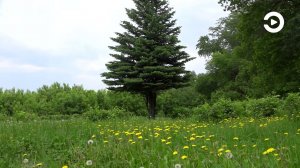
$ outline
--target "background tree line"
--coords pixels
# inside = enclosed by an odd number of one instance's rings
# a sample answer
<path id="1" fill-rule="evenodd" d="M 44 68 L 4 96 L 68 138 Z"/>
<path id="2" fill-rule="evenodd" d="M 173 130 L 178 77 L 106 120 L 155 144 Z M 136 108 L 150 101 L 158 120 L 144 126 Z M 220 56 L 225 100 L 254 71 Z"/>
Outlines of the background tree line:
<path id="1" fill-rule="evenodd" d="M 119 92 L 104 90 L 86 90 L 81 86 L 70 86 L 66 84 L 55 83 L 50 86 L 44 86 L 35 91 L 26 91 L 13 89 L 7 90 L 0 89 L 0 120 L 5 120 L 9 118 L 20 120 L 31 120 L 40 118 L 51 119 L 67 119 L 71 117 L 82 117 L 87 118 L 93 121 L 108 119 L 121 118 L 135 116 L 142 116 L 146 117 L 148 114 L 143 96 L 125 92 Z M 197 81 L 203 77 L 194 75 L 190 82 L 190 86 L 182 88 L 169 90 L 164 92 L 158 96 L 157 106 L 158 116 L 176 118 L 191 117 L 198 120 L 218 120 L 226 118 L 239 117 L 263 117 L 275 115 L 295 115 L 300 113 L 300 93 L 290 93 L 281 99 L 279 95 L 267 96 L 258 99 L 252 98 L 243 99 L 234 101 L 230 99 L 222 98 L 216 98 L 212 101 L 202 94 L 197 91 Z"/>
<path id="2" fill-rule="evenodd" d="M 6 90 L 0 89 L 0 115 L 4 116 L 31 117 L 39 116 L 46 117 L 64 116 L 89 114 L 90 113 L 97 115 L 97 113 L 104 118 L 114 117 L 114 115 L 135 116 L 147 116 L 147 110 L 145 106 L 145 102 L 143 97 L 139 95 L 128 93 L 130 92 L 118 92 L 106 90 L 85 90 L 82 86 L 72 85 L 55 83 L 49 86 L 45 85 L 35 91 L 27 91 L 16 89 L 12 89 Z M 180 114 L 175 111 L 182 107 L 187 109 L 200 104 L 204 102 L 203 97 L 195 92 L 194 87 L 190 86 L 179 90 L 173 89 L 158 96 L 158 106 L 157 108 L 160 114 L 164 116 L 176 117 Z M 111 114 L 115 112 L 117 114 Z"/>
<path id="3" fill-rule="evenodd" d="M 298 92 L 300 87 L 300 5 L 300 1 L 296 0 L 288 0 L 284 1 L 278 0 L 256 0 L 252 1 L 240 0 L 220 0 L 219 2 L 225 9 L 231 12 L 229 16 L 218 20 L 217 26 L 211 27 L 208 35 L 200 37 L 199 41 L 197 45 L 199 56 L 209 58 L 206 67 L 207 73 L 201 75 L 198 84 L 199 91 L 208 98 L 223 97 L 238 100 L 248 97 L 260 98 L 267 95 L 276 94 L 282 96 L 292 92 Z M 265 24 L 263 19 L 266 14 L 272 11 L 276 11 L 281 13 L 285 20 L 285 26 L 283 30 L 278 33 L 274 34 L 267 32 L 263 26 Z"/>

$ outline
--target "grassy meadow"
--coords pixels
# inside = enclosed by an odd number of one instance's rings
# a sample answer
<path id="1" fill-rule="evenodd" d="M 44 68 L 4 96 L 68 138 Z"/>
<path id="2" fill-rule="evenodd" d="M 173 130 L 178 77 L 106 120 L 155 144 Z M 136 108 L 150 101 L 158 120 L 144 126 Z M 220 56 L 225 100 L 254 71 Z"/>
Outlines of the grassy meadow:
<path id="1" fill-rule="evenodd" d="M 41 121 L 20 122 L 14 121 L 0 123 L 0 167 L 11 168 L 19 167 L 23 168 L 32 167 L 67 168 L 93 167 L 97 168 L 104 167 L 143 167 L 147 168 L 168 167 L 260 167 L 300 167 L 300 120 L 291 120 L 286 117 L 273 117 L 260 119 L 247 118 L 235 119 L 226 119 L 218 123 L 198 122 L 186 119 L 182 120 L 160 119 L 150 121 L 144 118 L 135 118 L 127 120 L 92 122 L 81 119 L 55 121 L 39 120 Z"/>

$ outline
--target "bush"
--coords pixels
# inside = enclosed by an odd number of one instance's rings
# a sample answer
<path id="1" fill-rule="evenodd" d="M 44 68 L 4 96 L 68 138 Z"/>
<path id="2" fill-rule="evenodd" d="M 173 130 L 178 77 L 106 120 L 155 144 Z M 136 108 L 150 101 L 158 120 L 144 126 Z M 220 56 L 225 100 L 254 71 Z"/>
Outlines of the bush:
<path id="1" fill-rule="evenodd" d="M 234 115 L 238 117 L 246 116 L 246 106 L 247 102 L 245 101 L 234 101 L 232 102 L 232 106 L 234 113 Z"/>
<path id="2" fill-rule="evenodd" d="M 211 108 L 209 112 L 209 116 L 214 120 L 220 120 L 226 118 L 230 118 L 237 117 L 237 114 L 235 113 L 233 105 L 231 100 L 223 99 L 221 99 L 219 100 L 211 106 Z"/>
<path id="3" fill-rule="evenodd" d="M 192 114 L 192 108 L 204 103 L 204 97 L 198 93 L 196 91 L 191 85 L 190 87 L 186 87 L 177 89 L 171 89 L 160 94 L 157 99 L 157 109 L 158 113 L 163 113 L 164 115 L 165 116 L 174 118 L 178 117 L 189 116 Z"/>
<path id="4" fill-rule="evenodd" d="M 173 111 L 169 117 L 176 118 L 188 117 L 192 115 L 193 111 L 189 108 L 185 107 L 177 107 L 173 109 Z"/>
<path id="5" fill-rule="evenodd" d="M 34 113 L 29 113 L 22 111 L 18 111 L 14 114 L 14 118 L 18 121 L 28 121 L 38 119 L 38 116 Z"/>
<path id="6" fill-rule="evenodd" d="M 5 121 L 9 120 L 9 117 L 7 115 L 0 113 L 0 121 Z"/>
<path id="7" fill-rule="evenodd" d="M 280 110 L 279 110 L 281 114 L 291 116 L 297 114 L 299 114 L 300 112 L 300 94 L 298 93 L 290 93 L 284 100 L 280 107 Z"/>
<path id="8" fill-rule="evenodd" d="M 132 94 L 128 92 L 120 92 L 108 91 L 105 95 L 104 99 L 105 103 L 105 108 L 100 107 L 100 108 L 109 110 L 113 110 L 114 108 L 123 109 L 129 112 L 131 112 L 135 114 L 137 116 L 147 116 L 147 111 L 144 99 L 141 95 L 136 94 Z"/>
<path id="9" fill-rule="evenodd" d="M 275 115 L 281 102 L 279 98 L 276 96 L 272 96 L 268 97 L 259 99 L 249 99 L 247 102 L 246 107 L 246 111 L 247 115 L 255 117 L 269 117 Z"/>
<path id="10" fill-rule="evenodd" d="M 122 109 L 116 108 L 114 108 L 110 110 L 99 109 L 95 108 L 92 108 L 84 114 L 86 118 L 92 121 L 97 121 L 109 119 L 123 118 L 128 116 L 132 116 L 130 115 L 132 114 Z"/>
<path id="11" fill-rule="evenodd" d="M 209 112 L 211 108 L 211 106 L 207 103 L 204 104 L 198 107 L 196 107 L 192 109 L 193 113 L 193 117 L 197 119 L 197 120 L 204 121 L 208 120 L 209 118 Z"/>
<path id="12" fill-rule="evenodd" d="M 227 118 L 233 118 L 243 116 L 245 116 L 245 102 L 237 101 L 229 101 L 231 100 L 221 98 L 216 102 L 214 104 L 210 105 L 207 103 L 204 104 L 204 105 L 194 108 L 193 109 L 193 116 L 198 120 L 203 120 L 205 121 L 210 120 L 217 120 L 215 121 L 221 120 Z"/>

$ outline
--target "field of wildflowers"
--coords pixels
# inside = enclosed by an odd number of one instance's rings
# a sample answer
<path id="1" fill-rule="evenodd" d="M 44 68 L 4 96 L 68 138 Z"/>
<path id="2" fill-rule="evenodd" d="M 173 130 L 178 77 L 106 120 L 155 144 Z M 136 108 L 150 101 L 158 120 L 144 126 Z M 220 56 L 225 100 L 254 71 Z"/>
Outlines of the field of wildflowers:
<path id="1" fill-rule="evenodd" d="M 0 124 L 0 168 L 18 167 L 27 168 L 31 167 L 70 168 L 90 167 L 101 168 L 115 167 L 154 168 L 184 167 L 188 168 L 201 167 L 300 167 L 300 125 L 299 116 L 294 116 L 292 120 L 287 117 L 276 117 L 259 119 L 249 118 L 227 119 L 217 123 L 210 123 L 198 122 L 191 119 L 180 120 L 160 119 L 152 121 L 142 118 L 135 118 L 127 120 L 107 121 L 94 123 L 79 119 L 59 121 L 4 122 Z"/>

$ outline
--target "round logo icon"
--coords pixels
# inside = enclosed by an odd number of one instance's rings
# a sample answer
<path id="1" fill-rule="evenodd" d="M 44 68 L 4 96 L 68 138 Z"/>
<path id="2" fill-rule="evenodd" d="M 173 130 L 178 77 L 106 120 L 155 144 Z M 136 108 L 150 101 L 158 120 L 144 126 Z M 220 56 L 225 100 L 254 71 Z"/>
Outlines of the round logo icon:
<path id="1" fill-rule="evenodd" d="M 268 32 L 273 33 L 277 33 L 283 29 L 284 25 L 284 19 L 282 15 L 280 13 L 276 12 L 269 12 L 269 13 L 265 15 L 264 19 L 265 21 L 269 21 L 269 24 L 264 24 L 264 27 Z M 273 17 L 274 17 L 278 18 L 279 22 L 278 21 L 273 19 Z M 274 27 L 274 25 L 277 25 L 278 23 L 278 26 Z M 271 26 L 273 27 L 270 27 Z"/>

